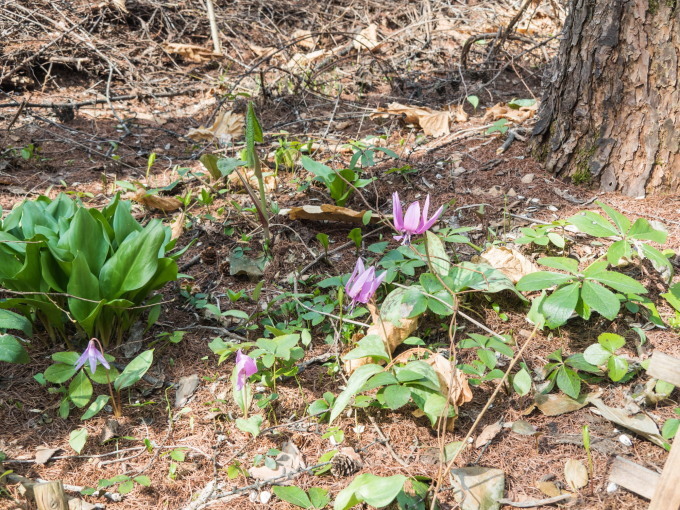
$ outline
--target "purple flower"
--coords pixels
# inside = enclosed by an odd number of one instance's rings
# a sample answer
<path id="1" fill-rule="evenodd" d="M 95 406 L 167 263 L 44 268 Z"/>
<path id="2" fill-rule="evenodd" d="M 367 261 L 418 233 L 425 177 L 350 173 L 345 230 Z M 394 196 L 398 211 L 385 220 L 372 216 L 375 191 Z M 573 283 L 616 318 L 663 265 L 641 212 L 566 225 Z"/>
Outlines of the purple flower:
<path id="1" fill-rule="evenodd" d="M 386 271 L 376 277 L 375 267 L 371 266 L 366 270 L 362 258 L 358 258 L 356 263 L 355 268 L 348 281 L 345 287 L 345 292 L 351 299 L 350 307 L 354 307 L 358 303 L 366 304 L 371 299 L 386 276 Z"/>
<path id="2" fill-rule="evenodd" d="M 409 244 L 412 236 L 422 234 L 432 227 L 442 212 L 443 206 L 438 209 L 429 219 L 428 216 L 430 201 L 430 194 L 426 197 L 421 218 L 421 213 L 420 206 L 418 201 L 412 203 L 408 208 L 405 215 L 402 213 L 402 209 L 398 193 L 394 191 L 393 198 L 393 218 L 395 229 L 403 235 L 394 236 L 394 239 L 402 241 L 402 244 Z"/>
<path id="3" fill-rule="evenodd" d="M 98 362 L 107 369 L 111 367 L 106 360 L 102 353 L 97 347 L 98 339 L 92 338 L 89 342 L 87 347 L 76 363 L 75 368 L 77 370 L 83 366 L 88 360 L 91 372 L 94 373 Z"/>
<path id="4" fill-rule="evenodd" d="M 247 355 L 243 354 L 241 350 L 237 350 L 236 365 L 235 369 L 237 373 L 236 388 L 237 391 L 242 390 L 245 385 L 245 380 L 249 377 L 257 372 L 257 367 L 255 361 Z"/>

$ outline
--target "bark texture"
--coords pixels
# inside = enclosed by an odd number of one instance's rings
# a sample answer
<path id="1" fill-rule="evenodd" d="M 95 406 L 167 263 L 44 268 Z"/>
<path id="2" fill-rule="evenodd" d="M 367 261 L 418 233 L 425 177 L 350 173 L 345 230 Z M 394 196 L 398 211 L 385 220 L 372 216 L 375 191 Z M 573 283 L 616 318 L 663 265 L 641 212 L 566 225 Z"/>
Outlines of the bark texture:
<path id="1" fill-rule="evenodd" d="M 630 196 L 642 196 L 653 191 L 664 192 L 680 192 L 680 92 L 677 87 L 680 77 L 680 8 L 676 4 L 677 0 L 571 0 L 558 56 L 546 79 L 547 85 L 534 131 L 535 152 L 545 163 L 548 170 L 562 176 L 571 176 L 575 182 L 598 181 L 601 189 L 607 191 L 618 190 Z"/>

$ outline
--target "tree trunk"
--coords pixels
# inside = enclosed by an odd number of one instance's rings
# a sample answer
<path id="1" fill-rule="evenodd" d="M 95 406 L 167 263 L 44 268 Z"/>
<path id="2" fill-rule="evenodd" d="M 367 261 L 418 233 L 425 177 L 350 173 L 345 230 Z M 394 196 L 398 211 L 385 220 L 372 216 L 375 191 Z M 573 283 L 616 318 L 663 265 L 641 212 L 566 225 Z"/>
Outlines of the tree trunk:
<path id="1" fill-rule="evenodd" d="M 676 6 L 677 0 L 571 0 L 558 56 L 546 78 L 547 84 L 534 133 L 535 155 L 544 160 L 548 170 L 560 176 L 570 176 L 574 182 L 598 182 L 601 189 L 607 191 L 618 190 L 630 196 L 643 196 L 651 192 L 676 192 L 680 190 L 680 93 L 678 89 L 680 42 L 680 7 Z"/>

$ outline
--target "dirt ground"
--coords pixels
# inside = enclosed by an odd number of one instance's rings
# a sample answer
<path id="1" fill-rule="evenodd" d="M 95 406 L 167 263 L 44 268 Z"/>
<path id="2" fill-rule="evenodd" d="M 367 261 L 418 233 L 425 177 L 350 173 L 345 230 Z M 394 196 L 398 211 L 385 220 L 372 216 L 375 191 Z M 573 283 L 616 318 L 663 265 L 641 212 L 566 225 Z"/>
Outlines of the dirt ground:
<path id="1" fill-rule="evenodd" d="M 464 2 L 396 0 L 389 5 L 371 0 L 215 2 L 224 56 L 213 56 L 208 18 L 200 1 L 115 0 L 98 2 L 34 1 L 0 5 L 1 60 L 0 87 L 0 204 L 5 211 L 25 199 L 69 193 L 91 206 L 104 206 L 124 181 L 154 188 L 181 181 L 171 194 L 177 196 L 210 188 L 197 178 L 181 178 L 176 169 L 201 170 L 200 156 L 207 153 L 235 157 L 244 145 L 242 137 L 200 142 L 187 136 L 191 129 L 211 125 L 220 112 L 244 113 L 246 95 L 252 96 L 266 139 L 259 147 L 265 164 L 274 171 L 274 153 L 282 140 L 314 143 L 315 159 L 347 164 L 352 154 L 342 145 L 369 136 L 381 135 L 377 143 L 400 154 L 397 162 L 381 156 L 361 176 L 378 178 L 349 199 L 348 208 L 391 214 L 391 192 L 398 190 L 404 203 L 430 195 L 433 204 L 449 204 L 441 225 L 475 228 L 468 234 L 475 245 L 517 234 L 519 226 L 565 218 L 602 200 L 631 217 L 663 222 L 669 233 L 668 248 L 680 247 L 680 198 L 655 195 L 640 201 L 615 194 L 600 194 L 589 184 L 554 179 L 533 157 L 528 138 L 533 118 L 510 128 L 519 137 L 501 152 L 509 133 L 486 134 L 493 118 L 484 115 L 493 105 L 516 98 L 540 98 L 541 75 L 554 50 L 564 10 L 557 2 L 533 3 L 516 25 L 524 40 L 510 40 L 501 54 L 487 59 L 483 44 L 473 44 L 464 69 L 460 60 L 465 42 L 473 35 L 494 32 L 509 22 L 521 3 L 501 0 Z M 112 510 L 204 508 L 190 505 L 213 481 L 226 496 L 210 508 L 297 508 L 274 497 L 263 504 L 260 494 L 271 489 L 242 474 L 228 479 L 228 467 L 236 462 L 247 470 L 257 455 L 292 441 L 310 467 L 335 446 L 325 435 L 329 427 L 305 415 L 306 407 L 326 391 L 338 393 L 344 379 L 321 362 L 311 362 L 297 377 L 278 384 L 279 397 L 262 426 L 272 428 L 254 440 L 233 425 L 240 412 L 227 394 L 233 359 L 220 365 L 207 344 L 216 337 L 258 339 L 262 325 L 224 324 L 204 315 L 187 297 L 199 294 L 228 303 L 226 291 L 252 293 L 259 281 L 230 275 L 228 259 L 235 247 L 258 249 L 263 236 L 254 214 L 240 210 L 253 204 L 240 185 L 215 183 L 211 203 L 192 202 L 180 220 L 179 212 L 163 213 L 134 205 L 136 218 L 185 222 L 178 246 L 194 243 L 178 262 L 183 278 L 161 290 L 170 303 L 141 343 L 152 341 L 161 332 L 185 331 L 183 341 L 159 348 L 149 378 L 125 396 L 125 411 L 115 438 L 101 445 L 96 439 L 111 416 L 104 413 L 82 423 L 76 415 L 64 421 L 57 416 L 58 395 L 50 394 L 32 378 L 49 365 L 52 351 L 33 341 L 29 366 L 0 366 L 0 451 L 7 455 L 3 468 L 28 479 L 60 480 L 71 486 L 96 487 L 98 480 L 121 474 L 148 475 L 152 485 L 136 488 L 118 502 L 86 495 L 83 500 Z M 594 474 L 570 505 L 575 508 L 624 510 L 645 507 L 647 502 L 623 489 L 607 491 L 610 464 L 617 454 L 660 473 L 667 455 L 663 449 L 631 433 L 632 447 L 618 440 L 623 433 L 588 407 L 551 418 L 532 408 L 532 397 L 501 392 L 474 435 L 493 422 L 529 421 L 541 434 L 532 438 L 504 429 L 487 447 L 465 449 L 456 465 L 498 467 L 506 473 L 506 498 L 515 501 L 545 499 L 536 483 L 550 479 L 565 488 L 564 461 L 587 458 L 580 438 L 583 425 L 589 425 L 593 439 Z M 437 453 L 441 444 L 462 439 L 496 387 L 494 381 L 474 388 L 474 399 L 462 407 L 454 430 L 441 439 L 425 419 L 406 410 L 355 409 L 333 424 L 344 431 L 344 445 L 357 449 L 363 461 L 362 473 L 437 477 L 442 466 Z M 297 221 L 280 214 L 272 220 L 273 259 L 264 272 L 259 300 L 239 300 L 230 306 L 252 314 L 284 292 L 292 292 L 291 275 L 297 275 L 301 292 L 313 292 L 321 279 L 351 272 L 356 257 L 352 243 L 323 261 L 316 234 L 328 234 L 332 249 L 344 245 L 353 226 L 332 222 Z M 580 352 L 604 330 L 628 335 L 627 354 L 637 356 L 627 322 L 621 317 L 613 322 L 597 316 L 587 322 L 575 319 L 557 333 L 540 333 L 522 357 L 531 369 L 540 367 L 552 351 Z M 268 198 L 281 209 L 332 202 L 322 184 L 307 182 L 308 173 L 298 165 L 290 169 L 280 166 Z M 450 133 L 435 138 L 397 116 L 382 117 L 370 115 L 394 102 L 439 110 L 461 107 L 467 117 L 451 125 Z M 531 328 L 519 303 L 506 299 L 503 318 L 482 299 L 472 299 L 470 312 L 490 329 L 523 341 Z M 304 472 L 293 480 L 300 488 L 323 487 L 334 497 L 352 478 Z M 669 329 L 651 329 L 643 356 L 654 350 L 680 356 L 676 333 Z M 608 405 L 624 407 L 643 375 L 625 385 L 592 385 Z M 176 382 L 195 373 L 201 382 L 181 413 L 174 407 Z M 329 326 L 313 328 L 313 342 L 304 360 L 327 360 Z M 0 508 L 34 508 L 11 482 L 0 489 Z M 660 425 L 673 415 L 677 394 L 646 411 Z M 68 444 L 69 432 L 85 426 L 91 438 L 80 456 Z M 371 51 L 351 41 L 373 24 L 379 45 Z M 397 245 L 379 225 L 363 226 L 365 245 L 381 239 Z M 420 335 L 429 343 L 448 342 L 445 329 L 436 325 Z M 168 451 L 184 447 L 187 456 L 172 475 Z M 37 447 L 58 449 L 45 465 L 33 461 Z M 665 290 L 651 275 L 630 272 L 650 286 L 654 295 Z M 440 494 L 441 508 L 457 508 L 450 487 Z M 461 261 L 476 254 L 469 246 L 459 245 Z M 461 321 L 466 331 L 484 333 L 477 326 Z M 146 438 L 158 447 L 150 452 L 141 447 Z M 183 44 L 203 47 L 203 53 L 178 47 Z M 157 159 L 149 171 L 146 165 L 152 152 Z M 475 355 L 461 350 L 461 363 Z M 465 97 L 478 96 L 477 109 Z M 413 171 L 388 172 L 409 165 Z"/>

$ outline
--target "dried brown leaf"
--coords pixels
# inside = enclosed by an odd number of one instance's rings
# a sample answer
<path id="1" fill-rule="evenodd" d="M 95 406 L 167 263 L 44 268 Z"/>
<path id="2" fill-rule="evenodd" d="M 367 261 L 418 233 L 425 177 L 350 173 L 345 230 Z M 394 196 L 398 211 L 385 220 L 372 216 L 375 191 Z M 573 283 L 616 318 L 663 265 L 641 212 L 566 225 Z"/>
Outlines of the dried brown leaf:
<path id="1" fill-rule="evenodd" d="M 306 467 L 300 451 L 296 445 L 289 441 L 282 446 L 281 451 L 274 460 L 276 463 L 276 469 L 271 469 L 266 466 L 254 467 L 250 469 L 250 474 L 254 479 L 265 481 L 281 477 L 287 474 L 292 473 Z M 289 482 L 277 482 L 284 485 Z"/>
<path id="2" fill-rule="evenodd" d="M 451 108 L 451 115 L 454 121 L 458 123 L 462 123 L 467 122 L 469 118 L 468 114 L 464 110 L 463 105 L 458 105 Z"/>
<path id="3" fill-rule="evenodd" d="M 501 421 L 498 421 L 485 427 L 477 438 L 475 442 L 475 448 L 479 448 L 485 445 L 491 441 L 499 434 L 502 429 L 502 425 Z"/>
<path id="4" fill-rule="evenodd" d="M 578 460 L 574 459 L 569 459 L 566 463 L 564 469 L 565 480 L 570 487 L 574 490 L 577 490 L 587 485 L 588 481 L 588 471 L 584 464 Z"/>
<path id="5" fill-rule="evenodd" d="M 222 111 L 217 117 L 210 128 L 203 126 L 189 130 L 186 136 L 195 141 L 212 141 L 216 139 L 223 143 L 239 138 L 243 135 L 245 124 L 245 116 L 242 114 L 238 114 L 231 111 Z"/>
<path id="6" fill-rule="evenodd" d="M 499 270 L 509 278 L 515 284 L 524 276 L 539 270 L 537 266 L 530 260 L 519 252 L 513 249 L 505 247 L 490 246 L 483 253 L 479 255 L 479 261 L 486 263 Z"/>
<path id="7" fill-rule="evenodd" d="M 300 29 L 296 29 L 291 35 L 292 39 L 297 40 L 296 44 L 299 46 L 309 50 L 313 49 L 316 44 L 317 37 L 312 36 L 312 32 L 310 30 Z"/>
<path id="8" fill-rule="evenodd" d="M 256 176 L 254 170 L 250 169 L 245 170 L 240 168 L 229 174 L 227 181 L 231 186 L 238 187 L 242 187 L 243 185 L 239 173 L 245 178 L 250 186 L 255 190 L 259 189 L 259 184 Z M 269 173 L 263 176 L 264 183 L 265 192 L 270 193 L 276 190 L 277 184 L 276 178 L 273 174 Z M 262 167 L 263 174 L 268 172 L 264 164 Z"/>
<path id="9" fill-rule="evenodd" d="M 331 221 L 362 225 L 364 216 L 367 211 L 356 211 L 348 208 L 336 206 L 331 204 L 323 204 L 319 206 L 313 205 L 308 205 L 281 210 L 279 214 L 286 215 L 291 219 L 296 220 Z M 381 218 L 373 214 L 369 223 L 377 223 Z"/>
<path id="10" fill-rule="evenodd" d="M 440 384 L 448 395 L 451 403 L 457 406 L 461 405 L 472 400 L 473 395 L 466 376 L 462 371 L 454 367 L 450 360 L 438 353 L 431 356 L 424 361 L 432 366 L 438 376 Z"/>
<path id="11" fill-rule="evenodd" d="M 285 67 L 289 69 L 304 68 L 308 67 L 315 62 L 323 58 L 332 54 L 331 51 L 324 49 L 320 49 L 307 53 L 308 54 L 297 53 L 286 63 Z"/>
<path id="12" fill-rule="evenodd" d="M 548 481 L 541 481 L 536 484 L 537 488 L 546 495 L 550 497 L 555 497 L 561 495 L 561 490 L 557 487 L 555 483 Z"/>
<path id="13" fill-rule="evenodd" d="M 502 103 L 498 103 L 492 107 L 487 109 L 483 119 L 486 122 L 491 121 L 495 121 L 499 119 L 504 118 L 517 124 L 521 124 L 528 119 L 534 116 L 538 109 L 538 101 L 534 105 L 526 107 L 521 107 L 518 109 L 514 109 Z"/>
<path id="14" fill-rule="evenodd" d="M 371 24 L 365 28 L 354 38 L 353 43 L 354 48 L 360 51 L 364 50 L 373 51 L 380 45 L 378 41 L 377 26 L 376 24 Z"/>
<path id="15" fill-rule="evenodd" d="M 179 209 L 184 205 L 181 201 L 173 197 L 168 197 L 150 194 L 148 194 L 142 190 L 133 196 L 132 199 L 149 209 L 159 210 L 168 213 Z"/>
<path id="16" fill-rule="evenodd" d="M 171 239 L 173 240 L 177 239 L 181 236 L 184 231 L 185 217 L 185 212 L 181 211 L 179 215 L 177 215 L 173 224 L 171 228 Z"/>
<path id="17" fill-rule="evenodd" d="M 534 398 L 535 404 L 544 415 L 549 416 L 555 416 L 575 411 L 589 404 L 588 396 L 582 394 L 577 400 L 563 394 L 536 394 Z"/>
<path id="18" fill-rule="evenodd" d="M 522 435 L 532 436 L 536 435 L 537 431 L 535 427 L 528 422 L 524 420 L 518 420 L 513 423 L 511 428 L 513 432 Z"/>
<path id="19" fill-rule="evenodd" d="M 197 63 L 201 63 L 212 60 L 217 57 L 221 57 L 221 55 L 201 46 L 181 43 L 167 43 L 163 45 L 163 49 L 169 53 L 179 55 L 186 60 Z"/>
<path id="20" fill-rule="evenodd" d="M 38 447 L 36 450 L 35 459 L 35 463 L 41 465 L 46 464 L 50 459 L 60 448 L 54 448 Z"/>
<path id="21" fill-rule="evenodd" d="M 400 104 L 395 102 L 389 104 L 387 108 L 379 108 L 370 118 L 383 117 L 393 115 L 404 115 L 404 121 L 408 124 L 412 124 L 419 125 L 423 130 L 424 134 L 428 136 L 437 137 L 450 134 L 450 130 L 449 126 L 450 120 L 450 116 L 449 112 L 443 111 L 438 111 L 425 107 L 417 107 Z"/>

